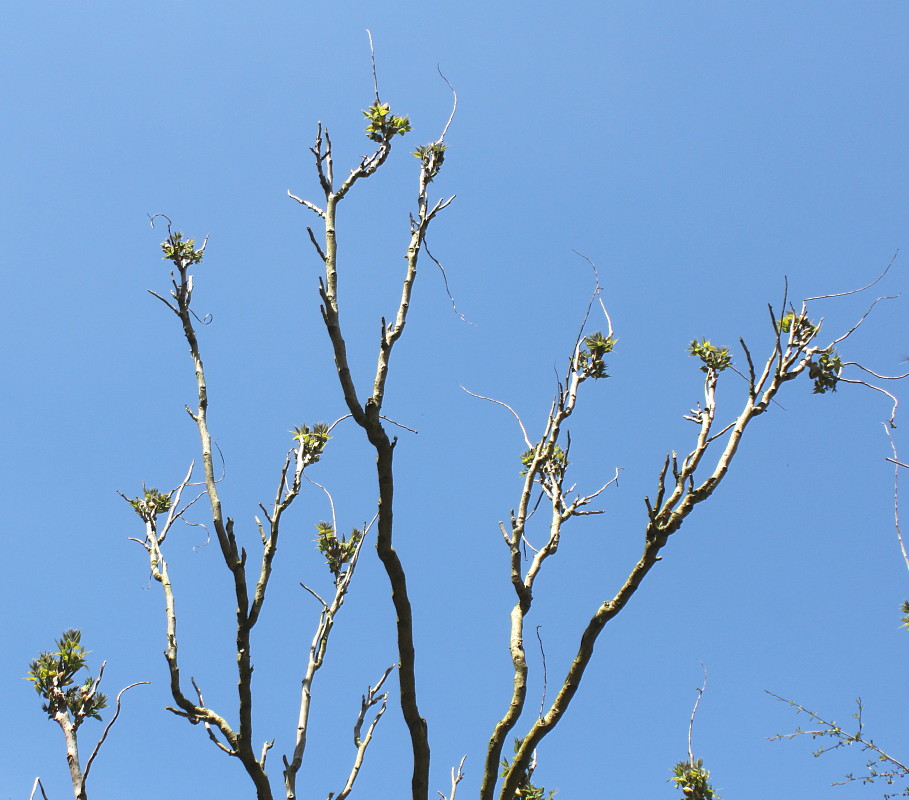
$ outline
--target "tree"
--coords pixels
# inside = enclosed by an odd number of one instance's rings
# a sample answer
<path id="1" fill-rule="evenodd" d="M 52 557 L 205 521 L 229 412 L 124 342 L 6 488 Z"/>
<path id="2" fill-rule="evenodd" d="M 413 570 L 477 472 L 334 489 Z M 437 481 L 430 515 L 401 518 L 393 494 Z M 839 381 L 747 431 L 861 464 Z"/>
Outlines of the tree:
<path id="1" fill-rule="evenodd" d="M 787 700 L 772 692 L 768 692 L 771 696 L 793 708 L 798 715 L 803 714 L 811 720 L 811 730 L 805 730 L 799 727 L 793 733 L 773 735 L 772 740 L 790 740 L 806 736 L 813 740 L 820 739 L 824 743 L 811 754 L 816 758 L 830 752 L 854 746 L 866 753 L 865 774 L 859 776 L 850 771 L 841 781 L 836 781 L 831 785 L 843 785 L 855 782 L 867 785 L 877 783 L 890 787 L 909 779 L 909 768 L 906 757 L 891 755 L 895 751 L 882 749 L 864 730 L 862 698 L 856 700 L 857 709 L 851 716 L 855 721 L 852 732 L 795 701 Z M 900 469 L 909 467 L 900 460 L 892 437 L 888 431 L 894 457 L 887 459 L 895 465 L 894 478 L 894 520 L 896 533 L 904 563 L 909 569 L 909 557 L 901 531 L 899 505 L 899 483 Z M 900 791 L 886 791 L 883 796 L 886 800 L 899 796 L 909 796 L 909 785 L 903 784 Z M 901 607 L 903 628 L 909 628 L 909 601 L 904 601 Z"/>
<path id="2" fill-rule="evenodd" d="M 215 746 L 242 764 L 261 800 L 277 796 L 276 781 L 267 768 L 267 757 L 276 740 L 254 740 L 253 633 L 265 604 L 284 515 L 299 495 L 309 469 L 330 453 L 332 430 L 350 418 L 374 450 L 378 499 L 374 520 L 343 537 L 335 519 L 317 523 L 317 549 L 325 559 L 335 592 L 330 602 L 307 586 L 321 608 L 303 676 L 294 747 L 282 759 L 283 794 L 288 798 L 298 797 L 296 784 L 307 741 L 309 712 L 316 674 L 323 664 L 331 633 L 354 576 L 361 548 L 375 524 L 375 547 L 390 584 L 395 616 L 399 705 L 410 737 L 413 799 L 426 800 L 430 793 L 430 729 L 418 703 L 418 643 L 405 565 L 394 544 L 395 430 L 406 427 L 385 414 L 386 389 L 396 346 L 404 334 L 428 229 L 455 198 L 432 200 L 430 188 L 445 163 L 447 124 L 438 138 L 412 151 L 419 164 L 416 210 L 411 214 L 399 304 L 391 317 L 381 319 L 374 376 L 366 386 L 357 383 L 347 354 L 341 288 L 345 271 L 338 253 L 340 202 L 386 165 L 397 137 L 410 132 L 410 118 L 396 115 L 380 97 L 376 79 L 374 100 L 365 111 L 367 137 L 374 147 L 343 179 L 336 178 L 334 153 L 328 131 L 319 125 L 312 153 L 323 199 L 318 203 L 293 194 L 289 196 L 325 223 L 322 235 L 308 228 L 310 240 L 325 270 L 319 284 L 322 315 L 348 415 L 330 424 L 306 422 L 291 429 L 293 445 L 278 473 L 274 498 L 255 519 L 262 550 L 251 558 L 221 500 L 215 448 L 208 418 L 209 391 L 196 325 L 206 321 L 193 310 L 194 270 L 204 259 L 207 240 L 199 244 L 168 224 L 162 251 L 172 270 L 170 296 L 151 292 L 178 317 L 193 362 L 198 398 L 195 409 L 186 409 L 199 430 L 203 481 L 195 484 L 193 465 L 173 490 L 147 489 L 127 500 L 144 524 L 144 538 L 136 539 L 147 551 L 152 576 L 164 592 L 167 627 L 166 659 L 175 714 L 202 726 Z M 538 576 L 558 551 L 566 525 L 582 517 L 602 513 L 595 503 L 618 477 L 580 492 L 569 479 L 571 443 L 568 421 L 591 386 L 610 377 L 605 359 L 619 342 L 604 302 L 598 274 L 592 263 L 595 286 L 578 335 L 564 360 L 550 409 L 532 436 L 521 417 L 503 400 L 475 395 L 509 410 L 520 428 L 526 448 L 516 460 L 523 480 L 501 532 L 509 563 L 509 582 L 515 594 L 508 643 L 513 675 L 511 691 L 490 733 L 482 771 L 481 800 L 547 796 L 547 789 L 531 783 L 540 744 L 565 716 L 590 664 L 599 635 L 627 606 L 687 518 L 713 495 L 728 473 L 750 424 L 771 410 L 786 385 L 805 375 L 817 395 L 835 391 L 843 384 L 860 384 L 893 396 L 862 378 L 871 371 L 840 355 L 840 349 L 866 318 L 833 339 L 821 339 L 822 321 L 810 313 L 810 304 L 833 294 L 769 307 L 768 343 L 764 357 L 756 361 L 744 340 L 739 340 L 744 364 L 737 368 L 732 351 L 705 338 L 691 340 L 688 350 L 703 374 L 703 399 L 684 417 L 694 425 L 693 444 L 684 456 L 670 450 L 658 470 L 653 496 L 644 499 L 647 515 L 640 555 L 616 590 L 591 612 L 567 671 L 557 679 L 555 696 L 547 707 L 545 694 L 534 719 L 528 691 L 527 620 L 535 601 Z M 194 520 L 196 501 L 208 499 L 217 543 L 230 576 L 236 607 L 237 704 L 229 713 L 207 706 L 200 682 L 182 677 L 179 659 L 176 597 L 163 546 L 176 521 Z M 386 706 L 387 694 L 380 694 L 391 668 L 366 691 L 354 728 L 355 751 L 345 784 L 333 797 L 345 798 L 351 791 Z M 689 751 L 689 761 L 679 764 L 675 779 L 681 788 L 712 796 L 703 766 Z M 738 412 L 719 416 L 718 387 L 730 373 L 737 373 L 745 389 Z M 463 773 L 463 761 L 453 771 L 448 800 L 453 800 Z M 512 758 L 503 754 L 517 731 Z M 198 485 L 201 493 L 185 500 L 186 491 Z"/>
<path id="3" fill-rule="evenodd" d="M 76 800 L 87 800 L 86 783 L 91 768 L 109 732 L 120 713 L 122 695 L 129 689 L 144 682 L 131 683 L 117 694 L 115 713 L 104 729 L 83 768 L 78 746 L 78 730 L 87 719 L 101 720 L 101 711 L 108 706 L 107 696 L 98 691 L 105 667 L 103 662 L 96 679 L 88 675 L 80 685 L 75 676 L 88 669 L 86 658 L 88 653 L 81 644 L 81 632 L 70 628 L 57 641 L 57 650 L 41 652 L 30 664 L 27 678 L 44 701 L 41 709 L 62 728 L 66 746 L 66 757 Z"/>

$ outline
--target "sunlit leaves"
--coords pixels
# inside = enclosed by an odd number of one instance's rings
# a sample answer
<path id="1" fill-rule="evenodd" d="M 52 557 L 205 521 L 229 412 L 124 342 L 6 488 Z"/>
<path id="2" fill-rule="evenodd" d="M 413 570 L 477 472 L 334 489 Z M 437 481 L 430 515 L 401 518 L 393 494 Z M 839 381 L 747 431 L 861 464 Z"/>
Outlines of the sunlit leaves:
<path id="1" fill-rule="evenodd" d="M 543 474 L 552 474 L 559 479 L 563 477 L 569 463 L 566 454 L 558 444 L 553 444 L 549 452 L 544 451 L 538 462 L 536 472 Z M 521 472 L 522 477 L 526 476 L 532 465 L 538 448 L 531 448 L 521 454 L 520 459 L 524 468 Z"/>
<path id="2" fill-rule="evenodd" d="M 172 261 L 177 267 L 200 263 L 203 258 L 203 249 L 196 248 L 194 239 L 183 240 L 183 233 L 178 231 L 170 235 L 167 240 L 161 243 L 161 247 L 164 254 L 163 259 Z"/>
<path id="3" fill-rule="evenodd" d="M 349 538 L 337 536 L 332 524 L 324 521 L 316 524 L 318 536 L 316 541 L 318 549 L 324 556 L 330 572 L 334 575 L 336 582 L 343 576 L 342 568 L 351 561 L 363 536 L 363 532 L 358 529 L 354 528 Z"/>
<path id="4" fill-rule="evenodd" d="M 330 438 L 328 425 L 324 423 L 317 423 L 311 428 L 305 424 L 295 428 L 291 431 L 294 439 L 300 443 L 304 459 L 309 463 L 315 463 L 319 461 L 325 446 Z"/>
<path id="5" fill-rule="evenodd" d="M 162 493 L 154 488 L 149 489 L 143 486 L 143 496 L 132 499 L 127 499 L 129 503 L 139 516 L 148 521 L 169 510 L 171 506 L 172 502 L 170 495 Z"/>
<path id="6" fill-rule="evenodd" d="M 100 720 L 100 711 L 108 705 L 106 695 L 96 691 L 92 693 L 96 681 L 89 675 L 82 684 L 76 685 L 76 674 L 87 668 L 86 659 L 88 652 L 81 646 L 81 632 L 72 628 L 64 632 L 61 638 L 56 641 L 57 651 L 40 653 L 30 664 L 26 678 L 34 683 L 36 691 L 47 701 L 41 706 L 51 719 L 64 710 L 72 714 L 77 724 L 84 718 L 92 717 Z"/>
<path id="7" fill-rule="evenodd" d="M 389 104 L 376 102 L 362 112 L 366 118 L 368 123 L 365 130 L 369 140 L 380 143 L 388 143 L 396 135 L 403 135 L 411 130 L 409 118 L 405 116 L 401 117 L 393 116 Z"/>
<path id="8" fill-rule="evenodd" d="M 669 779 L 676 784 L 676 788 L 681 790 L 685 798 L 692 800 L 720 800 L 719 795 L 715 793 L 709 782 L 710 772 L 703 768 L 703 760 L 699 758 L 694 762 L 682 761 L 675 765 L 673 778 Z"/>
<path id="9" fill-rule="evenodd" d="M 819 330 L 819 326 L 811 322 L 805 314 L 796 314 L 791 310 L 780 320 L 779 325 L 780 332 L 786 334 L 793 333 L 793 339 L 804 343 L 811 340 Z"/>
<path id="10" fill-rule="evenodd" d="M 413 156 L 421 160 L 422 168 L 426 176 L 426 183 L 431 182 L 434 177 L 438 174 L 444 161 L 447 146 L 441 142 L 433 142 L 419 147 L 413 152 Z"/>
<path id="11" fill-rule="evenodd" d="M 699 342 L 696 338 L 689 345 L 689 355 L 700 359 L 703 363 L 701 371 L 706 372 L 710 371 L 721 372 L 732 365 L 732 356 L 727 348 L 714 345 L 707 339 L 702 338 Z"/>

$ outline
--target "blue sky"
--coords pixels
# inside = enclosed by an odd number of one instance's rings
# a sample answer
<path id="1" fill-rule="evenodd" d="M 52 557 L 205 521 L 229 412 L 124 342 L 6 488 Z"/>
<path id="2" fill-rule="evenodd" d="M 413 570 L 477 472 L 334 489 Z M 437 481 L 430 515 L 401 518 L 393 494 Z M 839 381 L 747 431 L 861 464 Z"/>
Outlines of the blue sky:
<path id="1" fill-rule="evenodd" d="M 415 127 L 385 169 L 345 200 L 339 231 L 351 363 L 361 382 L 371 373 L 378 320 L 394 308 L 417 179 L 409 146 L 435 139 L 448 117 L 450 97 L 436 64 L 458 90 L 459 104 L 437 193 L 458 195 L 429 234 L 468 326 L 453 313 L 437 268 L 425 262 L 389 383 L 387 413 L 420 433 L 400 436 L 395 536 L 416 605 L 419 693 L 433 743 L 433 788 L 447 792 L 449 768 L 468 754 L 460 797 L 475 795 L 486 738 L 508 699 L 507 615 L 513 601 L 498 523 L 518 500 L 521 433 L 504 410 L 467 397 L 457 384 L 510 403 L 537 432 L 591 292 L 590 269 L 573 248 L 597 262 L 619 343 L 605 384 L 589 387 L 572 424 L 575 478 L 581 488 L 602 484 L 621 466 L 621 481 L 603 496 L 604 515 L 574 525 L 540 582 L 529 630 L 541 624 L 550 678 L 564 671 L 586 619 L 616 589 L 640 552 L 645 512 L 665 452 L 691 448 L 694 427 L 681 418 L 701 396 L 700 375 L 685 346 L 696 336 L 732 346 L 743 335 L 757 357 L 771 346 L 767 304 L 781 302 L 786 275 L 793 299 L 858 288 L 876 277 L 907 240 L 909 12 L 900 2 L 656 2 L 532 4 L 466 2 L 455 4 L 141 3 L 7 3 L 2 67 L 5 309 L 1 319 L 7 408 L 1 423 L 4 495 L 2 600 L 7 638 L 0 660 L 9 720 L 0 733 L 4 797 L 24 798 L 39 774 L 54 800 L 69 795 L 62 741 L 24 677 L 28 661 L 70 625 L 81 628 L 96 663 L 107 658 L 107 691 L 140 679 L 90 778 L 90 796 L 250 798 L 246 776 L 196 729 L 168 714 L 161 596 L 149 580 L 136 517 L 115 492 L 176 485 L 196 451 L 196 433 L 182 406 L 193 399 L 193 377 L 176 320 L 145 289 L 166 290 L 167 272 L 147 215 L 166 212 L 187 235 L 212 238 L 196 279 L 196 309 L 214 315 L 202 338 L 212 398 L 211 426 L 226 459 L 225 502 L 253 552 L 256 505 L 271 496 L 292 426 L 344 414 L 318 310 L 318 262 L 304 230 L 316 220 L 285 193 L 318 199 L 310 148 L 318 119 L 330 127 L 340 166 L 366 152 L 361 119 L 373 91 L 365 27 L 373 31 L 382 96 Z M 676 797 L 665 778 L 685 753 L 688 718 L 704 663 L 711 676 L 695 729 L 695 748 L 729 798 L 880 796 L 882 790 L 827 785 L 864 764 L 858 751 L 811 759 L 809 742 L 767 742 L 798 723 L 767 689 L 846 722 L 860 694 L 874 740 L 897 751 L 904 739 L 906 633 L 898 629 L 898 607 L 909 591 L 894 535 L 886 398 L 853 386 L 819 398 L 800 380 L 754 425 L 722 490 L 683 527 L 634 601 L 607 630 L 569 716 L 541 748 L 537 779 L 564 797 Z M 349 732 L 364 688 L 395 660 L 387 580 L 369 549 L 336 629 L 316 691 L 312 737 L 300 783 L 312 797 L 339 790 L 350 760 Z M 310 540 L 329 509 L 314 488 L 292 509 L 257 645 L 258 735 L 287 752 L 316 607 L 298 583 L 328 582 Z M 215 707 L 227 709 L 233 694 L 229 588 L 215 548 L 189 528 L 170 544 L 186 665 Z M 340 428 L 315 478 L 332 489 L 343 529 L 373 516 L 372 453 L 350 423 Z M 909 350 L 904 300 L 883 302 L 842 353 L 881 372 L 896 373 Z M 403 796 L 409 781 L 403 723 L 391 707 L 367 758 L 358 793 L 379 799 Z M 829 334 L 850 327 L 876 296 L 904 290 L 906 255 L 870 293 L 815 304 Z M 721 382 L 719 416 L 733 414 L 745 387 L 733 374 Z"/>

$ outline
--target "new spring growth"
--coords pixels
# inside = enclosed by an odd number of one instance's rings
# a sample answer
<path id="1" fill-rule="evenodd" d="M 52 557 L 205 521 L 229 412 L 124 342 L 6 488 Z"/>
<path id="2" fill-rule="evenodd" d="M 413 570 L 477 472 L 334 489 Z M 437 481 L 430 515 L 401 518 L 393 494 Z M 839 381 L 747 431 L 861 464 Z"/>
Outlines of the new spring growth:
<path id="1" fill-rule="evenodd" d="M 809 375 L 814 381 L 813 393 L 822 394 L 828 391 L 836 391 L 836 387 L 843 368 L 843 362 L 833 349 L 820 352 L 815 360 L 811 361 L 808 366 Z"/>
<path id="2" fill-rule="evenodd" d="M 693 763 L 683 760 L 674 766 L 674 775 L 670 780 L 675 783 L 677 788 L 683 792 L 684 797 L 693 800 L 720 800 L 720 796 L 714 792 L 709 782 L 710 772 L 703 768 L 703 761 L 699 758 Z"/>
<path id="3" fill-rule="evenodd" d="M 421 160 L 423 170 L 426 175 L 426 183 L 431 182 L 438 174 L 444 161 L 447 146 L 441 142 L 433 142 L 419 147 L 413 152 L 413 156 Z"/>
<path id="4" fill-rule="evenodd" d="M 403 135 L 411 130 L 409 118 L 405 116 L 399 117 L 391 115 L 390 104 L 375 102 L 366 110 L 362 111 L 368 122 L 365 131 L 370 140 L 380 143 L 388 143 L 396 135 Z"/>
<path id="5" fill-rule="evenodd" d="M 732 365 L 732 356 L 727 348 L 713 345 L 709 340 L 703 338 L 699 341 L 696 339 L 691 342 L 688 349 L 690 356 L 697 357 L 705 364 L 700 369 L 705 373 L 712 370 L 716 372 L 721 372 Z"/>
<path id="6" fill-rule="evenodd" d="M 170 235 L 167 239 L 160 244 L 164 255 L 162 260 L 170 260 L 176 265 L 187 265 L 200 263 L 203 258 L 203 249 L 196 249 L 194 239 L 183 240 L 183 233 L 178 231 Z"/>
<path id="7" fill-rule="evenodd" d="M 569 463 L 566 454 L 558 444 L 554 444 L 548 454 L 544 449 L 536 471 L 541 474 L 554 474 L 559 480 L 563 477 Z M 524 468 L 520 473 L 522 477 L 526 476 L 533 462 L 536 452 L 536 448 L 531 448 L 521 454 L 520 459 Z"/>
<path id="8" fill-rule="evenodd" d="M 786 334 L 792 333 L 794 341 L 798 343 L 806 344 L 816 335 L 819 330 L 819 326 L 811 322 L 806 315 L 802 314 L 797 315 L 791 310 L 780 320 L 779 325 L 780 332 Z"/>
<path id="9" fill-rule="evenodd" d="M 612 352 L 617 341 L 612 335 L 604 336 L 603 332 L 598 331 L 584 338 L 584 346 L 578 353 L 577 369 L 585 378 L 590 377 L 596 379 L 609 377 L 603 357 L 608 353 Z"/>
<path id="10" fill-rule="evenodd" d="M 309 464 L 318 462 L 327 443 L 330 438 L 328 425 L 324 423 L 317 423 L 311 429 L 305 424 L 292 430 L 294 440 L 298 441 L 302 447 L 304 460 Z"/>
<path id="11" fill-rule="evenodd" d="M 557 790 L 549 790 L 547 794 L 545 787 L 535 785 L 530 781 L 535 768 L 535 755 L 534 760 L 522 776 L 515 796 L 521 800 L 553 800 Z M 511 764 L 507 758 L 503 758 L 500 763 L 501 770 L 500 777 L 507 778 L 511 771 Z M 520 749 L 522 743 L 520 739 L 515 739 L 514 746 L 514 752 L 517 753 Z"/>
<path id="12" fill-rule="evenodd" d="M 316 524 L 318 535 L 316 541 L 318 549 L 324 556 L 330 571 L 334 576 L 336 584 L 343 576 L 342 567 L 350 562 L 363 535 L 361 530 L 354 528 L 349 539 L 344 537 L 338 538 L 331 523 L 322 521 Z"/>
<path id="13" fill-rule="evenodd" d="M 64 632 L 61 638 L 56 641 L 57 651 L 40 653 L 38 657 L 30 663 L 26 678 L 34 684 L 36 690 L 45 700 L 42 709 L 52 718 L 65 709 L 72 714 L 77 725 L 86 717 L 101 718 L 99 712 L 107 706 L 107 696 L 94 690 L 96 681 L 90 676 L 80 685 L 76 685 L 75 676 L 83 669 L 87 669 L 86 660 L 88 653 L 81 645 L 81 631 L 73 629 Z"/>
<path id="14" fill-rule="evenodd" d="M 140 517 L 145 521 L 149 521 L 155 518 L 160 514 L 169 510 L 172 503 L 170 495 L 162 493 L 154 488 L 148 489 L 143 484 L 143 496 L 132 499 L 127 499 L 129 503 Z"/>

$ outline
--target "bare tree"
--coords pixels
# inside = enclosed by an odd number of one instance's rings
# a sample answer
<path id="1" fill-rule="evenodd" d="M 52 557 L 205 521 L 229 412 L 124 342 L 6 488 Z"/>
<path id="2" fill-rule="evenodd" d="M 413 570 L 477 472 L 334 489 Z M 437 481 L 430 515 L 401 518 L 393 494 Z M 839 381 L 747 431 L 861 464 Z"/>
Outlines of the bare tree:
<path id="1" fill-rule="evenodd" d="M 476 395 L 506 408 L 515 416 L 524 440 L 522 484 L 501 533 L 509 557 L 507 579 L 515 592 L 508 645 L 513 667 L 512 685 L 501 715 L 491 731 L 481 772 L 480 800 L 546 797 L 546 790 L 531 783 L 538 745 L 563 719 L 583 679 L 601 632 L 627 605 L 688 517 L 716 491 L 728 472 L 750 424 L 770 410 L 785 386 L 805 374 L 820 395 L 845 383 L 866 385 L 893 398 L 892 424 L 897 402 L 891 393 L 866 381 L 869 370 L 840 356 L 839 349 L 866 318 L 831 340 L 821 341 L 822 321 L 808 312 L 810 304 L 833 295 L 770 307 L 764 356 L 756 364 L 749 347 L 740 339 L 744 365 L 739 371 L 730 350 L 703 339 L 691 341 L 688 351 L 704 374 L 703 399 L 684 417 L 693 423 L 693 441 L 683 455 L 672 449 L 658 469 L 653 499 L 645 498 L 647 517 L 640 556 L 606 601 L 592 611 L 568 670 L 558 681 L 552 701 L 515 738 L 514 731 L 527 713 L 529 664 L 525 652 L 526 623 L 535 599 L 536 579 L 558 550 L 564 526 L 577 518 L 602 513 L 596 504 L 618 474 L 586 491 L 568 481 L 572 438 L 567 423 L 590 386 L 609 377 L 605 358 L 615 349 L 617 340 L 595 268 L 592 298 L 560 376 L 549 412 L 538 424 L 536 437 L 505 401 Z M 152 576 L 163 588 L 167 626 L 166 655 L 175 714 L 203 727 L 213 744 L 243 765 L 260 800 L 270 800 L 276 793 L 265 762 L 275 739 L 256 740 L 253 733 L 252 634 L 263 609 L 284 514 L 299 495 L 306 470 L 321 459 L 334 425 L 301 425 L 294 430 L 294 444 L 278 473 L 274 497 L 255 520 L 262 546 L 254 570 L 221 504 L 208 419 L 208 388 L 195 326 L 201 321 L 192 308 L 193 267 L 203 261 L 205 246 L 173 229 L 169 220 L 162 253 L 172 266 L 170 295 L 151 292 L 177 316 L 190 351 L 199 396 L 193 409 L 186 407 L 200 434 L 203 480 L 194 484 L 192 464 L 177 487 L 165 493 L 146 488 L 129 502 L 145 524 L 144 537 L 135 539 L 147 550 Z M 398 306 L 378 324 L 376 367 L 369 386 L 358 386 L 351 371 L 342 315 L 343 269 L 337 233 L 341 201 L 388 162 L 394 142 L 411 130 L 409 117 L 396 115 L 381 97 L 374 69 L 374 100 L 364 112 L 372 150 L 339 179 L 328 129 L 319 124 L 311 151 L 321 195 L 319 202 L 288 194 L 324 223 L 320 234 L 308 228 L 310 240 L 325 269 L 318 286 L 322 313 L 346 410 L 374 450 L 377 493 L 375 547 L 390 584 L 396 621 L 398 701 L 411 738 L 413 800 L 427 800 L 430 793 L 430 742 L 428 725 L 419 708 L 415 633 L 406 570 L 394 544 L 395 422 L 386 416 L 384 406 L 393 353 L 404 332 L 429 227 L 455 198 L 431 199 L 431 186 L 445 163 L 447 131 L 455 110 L 439 136 L 411 153 L 418 159 L 417 200 L 404 240 L 404 264 Z M 169 531 L 202 496 L 208 498 L 212 523 L 223 561 L 231 576 L 236 603 L 237 725 L 205 703 L 199 682 L 182 678 L 179 664 L 175 594 L 163 552 Z M 334 520 L 319 525 L 318 546 L 333 578 L 335 593 L 329 601 L 307 586 L 321 607 L 304 673 L 294 749 L 283 758 L 284 795 L 297 798 L 296 780 L 303 762 L 314 679 L 323 662 L 330 633 L 352 582 L 369 524 L 342 538 Z M 355 724 L 353 763 L 338 799 L 350 794 L 388 697 L 379 693 L 391 669 L 365 693 Z M 731 371 L 741 376 L 744 389 L 733 412 L 726 412 L 718 400 L 721 381 Z M 453 771 L 449 799 L 453 799 L 463 774 L 464 761 Z M 513 737 L 514 753 L 510 760 L 502 755 Z M 869 373 L 876 379 L 900 378 Z"/>

